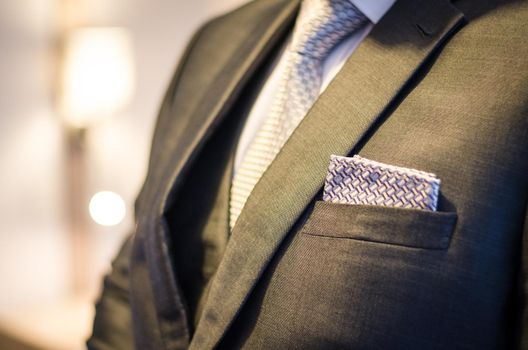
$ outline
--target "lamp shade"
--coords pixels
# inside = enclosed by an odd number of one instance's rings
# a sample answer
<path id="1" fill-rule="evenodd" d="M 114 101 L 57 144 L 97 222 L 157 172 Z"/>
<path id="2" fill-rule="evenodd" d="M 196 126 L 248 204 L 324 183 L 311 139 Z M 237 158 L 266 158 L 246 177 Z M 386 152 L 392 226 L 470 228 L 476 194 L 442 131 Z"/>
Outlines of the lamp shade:
<path id="1" fill-rule="evenodd" d="M 126 29 L 114 27 L 85 27 L 70 30 L 65 36 L 62 64 L 60 71 L 60 82 L 59 105 L 60 112 L 66 124 L 73 127 L 83 128 L 95 123 L 106 117 L 111 115 L 128 103 L 133 91 L 134 76 L 132 47 L 130 37 Z"/>

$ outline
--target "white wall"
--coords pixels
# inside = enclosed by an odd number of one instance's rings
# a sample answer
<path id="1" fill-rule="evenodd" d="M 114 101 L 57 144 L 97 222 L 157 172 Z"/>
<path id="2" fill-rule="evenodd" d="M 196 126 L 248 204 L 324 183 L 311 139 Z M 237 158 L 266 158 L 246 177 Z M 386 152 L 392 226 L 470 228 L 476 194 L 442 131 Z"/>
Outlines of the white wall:
<path id="1" fill-rule="evenodd" d="M 31 300 L 44 300 L 62 294 L 67 283 L 66 250 L 61 197 L 62 186 L 61 169 L 62 146 L 60 127 L 51 104 L 51 89 L 53 58 L 51 48 L 54 42 L 55 4 L 49 1 L 27 1 L 9 0 L 0 2 L 0 282 L 0 311 Z"/>

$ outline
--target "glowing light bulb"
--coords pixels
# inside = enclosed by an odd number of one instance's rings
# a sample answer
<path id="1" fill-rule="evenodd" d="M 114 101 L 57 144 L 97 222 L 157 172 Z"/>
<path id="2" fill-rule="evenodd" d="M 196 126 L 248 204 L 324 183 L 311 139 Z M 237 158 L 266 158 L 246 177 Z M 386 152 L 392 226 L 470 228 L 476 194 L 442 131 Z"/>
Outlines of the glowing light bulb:
<path id="1" fill-rule="evenodd" d="M 110 191 L 102 191 L 95 194 L 91 199 L 89 205 L 89 209 L 90 215 L 95 222 L 103 226 L 113 226 L 122 222 L 126 214 L 126 206 L 124 201 L 120 195 Z"/>

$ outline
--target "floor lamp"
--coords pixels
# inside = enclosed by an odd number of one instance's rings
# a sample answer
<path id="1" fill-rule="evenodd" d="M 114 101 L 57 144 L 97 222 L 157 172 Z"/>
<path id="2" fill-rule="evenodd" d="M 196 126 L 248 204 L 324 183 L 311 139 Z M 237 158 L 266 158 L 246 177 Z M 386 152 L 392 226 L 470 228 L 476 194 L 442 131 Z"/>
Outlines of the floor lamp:
<path id="1" fill-rule="evenodd" d="M 89 286 L 91 248 L 93 243 L 89 230 L 89 195 L 87 186 L 89 142 L 87 144 L 87 135 L 91 129 L 127 105 L 133 89 L 133 57 L 130 37 L 126 29 L 113 27 L 82 27 L 72 29 L 66 32 L 62 41 L 59 74 L 59 87 L 58 102 L 60 114 L 63 120 L 66 137 L 66 172 L 65 176 L 66 188 L 66 213 L 69 225 L 73 290 L 77 294 L 84 294 Z"/>

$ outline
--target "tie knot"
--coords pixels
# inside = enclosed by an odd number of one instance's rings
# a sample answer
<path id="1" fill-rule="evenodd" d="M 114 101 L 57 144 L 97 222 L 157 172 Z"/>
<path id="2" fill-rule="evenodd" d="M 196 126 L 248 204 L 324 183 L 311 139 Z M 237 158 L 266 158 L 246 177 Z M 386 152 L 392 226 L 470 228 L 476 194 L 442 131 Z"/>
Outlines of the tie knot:
<path id="1" fill-rule="evenodd" d="M 342 40 L 356 30 L 366 24 L 367 20 L 364 14 L 353 5 L 350 0 L 304 0 L 302 6 L 301 12 L 295 27 L 292 42 L 292 49 L 303 55 L 312 57 L 318 59 L 324 59 L 331 50 Z"/>

